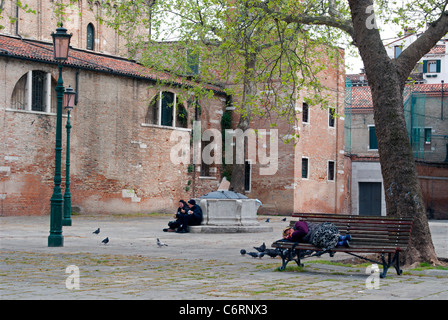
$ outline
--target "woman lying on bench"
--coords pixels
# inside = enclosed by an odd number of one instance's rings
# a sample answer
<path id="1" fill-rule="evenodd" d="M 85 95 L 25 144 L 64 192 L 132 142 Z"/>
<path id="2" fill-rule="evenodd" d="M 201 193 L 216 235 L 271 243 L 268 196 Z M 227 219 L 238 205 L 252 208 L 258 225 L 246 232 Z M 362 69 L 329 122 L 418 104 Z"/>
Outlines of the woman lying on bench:
<path id="1" fill-rule="evenodd" d="M 344 236 L 341 236 L 337 228 L 334 224 L 329 222 L 317 223 L 301 221 L 297 221 L 294 227 L 288 227 L 283 232 L 283 239 L 286 241 L 296 242 L 309 243 L 317 247 L 321 248 L 325 251 L 330 250 L 337 246 L 342 246 L 349 247 L 349 241 L 352 237 L 348 234 Z"/>

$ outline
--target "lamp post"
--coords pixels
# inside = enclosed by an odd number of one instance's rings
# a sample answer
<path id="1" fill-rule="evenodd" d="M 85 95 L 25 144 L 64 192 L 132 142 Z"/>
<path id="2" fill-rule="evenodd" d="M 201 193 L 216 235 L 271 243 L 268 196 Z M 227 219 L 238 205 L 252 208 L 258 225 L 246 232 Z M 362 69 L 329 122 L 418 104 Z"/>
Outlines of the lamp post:
<path id="1" fill-rule="evenodd" d="M 62 107 L 64 90 L 62 76 L 62 62 L 68 59 L 68 54 L 71 34 L 67 34 L 66 30 L 62 25 L 56 29 L 56 33 L 52 33 L 54 49 L 54 58 L 58 63 L 58 77 L 56 89 L 57 101 L 56 139 L 55 140 L 55 164 L 54 187 L 53 194 L 51 198 L 50 234 L 48 238 L 48 247 L 62 247 L 64 241 L 62 233 L 62 213 L 63 199 L 61 191 L 61 161 L 62 143 L 61 139 L 62 133 Z"/>
<path id="2" fill-rule="evenodd" d="M 62 224 L 64 226 L 72 226 L 71 213 L 71 204 L 70 181 L 70 132 L 72 127 L 70 121 L 70 111 L 74 108 L 74 104 L 76 93 L 70 86 L 65 90 L 63 97 L 63 104 L 67 111 L 67 118 L 66 129 L 67 133 L 66 154 L 66 178 L 64 198 L 64 210 Z"/>

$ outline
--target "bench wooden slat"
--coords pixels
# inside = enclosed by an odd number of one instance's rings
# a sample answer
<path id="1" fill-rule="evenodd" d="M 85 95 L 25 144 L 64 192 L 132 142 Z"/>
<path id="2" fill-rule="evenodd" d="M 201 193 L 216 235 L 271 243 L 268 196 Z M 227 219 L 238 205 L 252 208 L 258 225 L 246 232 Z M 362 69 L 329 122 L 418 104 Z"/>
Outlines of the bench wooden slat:
<path id="1" fill-rule="evenodd" d="M 409 233 L 411 229 L 410 227 L 402 228 L 392 228 L 382 227 L 374 228 L 376 227 L 356 226 L 348 226 L 339 224 L 335 224 L 335 225 L 341 233 L 345 234 L 346 233 L 361 233 L 366 232 L 382 234 L 381 233 L 387 234 L 392 233 L 401 233 L 405 234 Z M 291 226 L 292 227 L 294 226 L 294 222 Z"/>
<path id="2" fill-rule="evenodd" d="M 397 250 L 402 251 L 403 249 L 398 246 L 355 246 L 355 245 L 348 248 L 344 247 L 337 247 L 331 250 L 337 252 L 349 252 L 368 253 L 372 253 L 372 251 L 376 253 L 393 253 L 397 251 Z M 305 250 L 322 251 L 322 249 L 315 247 L 310 244 L 301 244 L 297 246 L 296 245 L 295 249 Z M 292 247 L 291 245 L 274 243 L 270 246 L 277 247 L 283 249 L 291 249 Z"/>
<path id="3" fill-rule="evenodd" d="M 374 234 L 386 236 L 391 235 L 403 235 L 407 236 L 411 231 L 411 227 L 400 227 L 396 228 L 379 226 L 375 228 L 375 226 L 370 227 L 366 226 L 357 225 L 349 226 L 341 224 L 335 224 L 339 231 L 343 235 L 350 233 L 351 235 L 358 234 Z M 289 226 L 294 227 L 295 222 Z"/>
<path id="4" fill-rule="evenodd" d="M 376 216 L 367 216 L 353 215 L 337 214 L 315 213 L 294 213 L 293 212 L 292 217 L 309 217 L 309 218 L 313 217 L 318 219 L 323 218 L 327 219 L 331 218 L 338 219 L 345 219 L 362 220 L 366 221 L 373 220 L 371 221 L 379 220 L 397 222 L 397 221 L 410 222 L 412 221 L 412 218 L 405 217 L 401 217 L 397 218 L 398 217 Z"/>
<path id="5" fill-rule="evenodd" d="M 394 223 L 390 221 L 386 222 L 376 221 L 371 221 L 343 220 L 321 219 L 299 219 L 295 221 L 299 221 L 298 220 L 309 222 L 314 222 L 318 223 L 329 222 L 336 224 L 351 225 L 375 226 L 392 227 L 409 227 L 413 224 L 412 223 L 406 222 L 400 222 Z"/>

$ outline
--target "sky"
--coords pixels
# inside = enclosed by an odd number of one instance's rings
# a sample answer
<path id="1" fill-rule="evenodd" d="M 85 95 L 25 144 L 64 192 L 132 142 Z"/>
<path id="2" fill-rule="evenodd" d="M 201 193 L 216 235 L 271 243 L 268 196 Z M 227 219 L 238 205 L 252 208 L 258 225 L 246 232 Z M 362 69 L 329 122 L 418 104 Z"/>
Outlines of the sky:
<path id="1" fill-rule="evenodd" d="M 348 49 L 346 52 L 346 57 L 345 55 L 346 63 L 346 74 L 360 73 L 360 69 L 363 68 L 363 63 L 361 58 L 358 53 L 356 56 L 350 54 Z M 393 41 L 393 39 L 398 39 L 397 34 L 401 31 L 398 26 L 394 25 L 390 25 L 386 26 L 380 24 L 380 27 L 385 30 L 380 30 L 381 37 L 383 40 L 384 45 Z"/>
<path id="2" fill-rule="evenodd" d="M 401 30 L 399 26 L 390 23 L 386 25 L 379 17 L 376 22 L 380 29 L 380 33 L 384 44 L 387 44 L 398 38 L 397 35 Z M 356 73 L 360 73 L 360 69 L 363 68 L 363 64 L 362 60 L 359 55 L 354 56 L 349 54 L 349 50 L 346 50 L 346 74 Z M 390 7 L 396 6 L 400 7 L 413 0 L 403 0 L 395 2 L 397 4 L 389 3 Z"/>

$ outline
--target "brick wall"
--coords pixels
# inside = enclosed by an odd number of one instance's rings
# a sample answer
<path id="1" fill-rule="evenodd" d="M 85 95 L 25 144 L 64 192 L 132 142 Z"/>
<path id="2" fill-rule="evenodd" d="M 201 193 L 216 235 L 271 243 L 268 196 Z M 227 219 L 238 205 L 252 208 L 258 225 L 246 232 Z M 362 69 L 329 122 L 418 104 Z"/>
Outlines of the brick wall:
<path id="1" fill-rule="evenodd" d="M 322 94 L 327 97 L 330 107 L 334 108 L 338 116 L 335 120 L 334 128 L 329 126 L 329 110 L 318 105 L 309 106 L 309 123 L 302 123 L 302 113 L 298 114 L 297 122 L 295 128 L 285 122 L 280 121 L 276 127 L 279 131 L 279 137 L 291 134 L 291 129 L 300 136 L 296 144 L 285 144 L 279 140 L 279 161 L 278 172 L 272 176 L 257 176 L 258 168 L 253 168 L 253 191 L 250 196 L 260 199 L 263 203 L 263 207 L 258 212 L 289 214 L 296 212 L 349 213 L 350 203 L 347 176 L 351 173 L 345 170 L 348 161 L 344 156 L 344 67 L 342 63 L 327 63 L 327 67 L 317 75 L 322 83 L 327 87 Z M 299 97 L 296 106 L 296 110 L 302 111 L 304 98 L 313 94 L 304 90 L 298 93 Z M 302 178 L 302 157 L 308 158 L 309 164 L 309 178 Z M 328 180 L 328 161 L 334 161 L 334 180 Z M 263 127 L 255 123 L 256 128 Z"/>
<path id="2" fill-rule="evenodd" d="M 179 199 L 192 197 L 194 193 L 192 186 L 187 189 L 188 181 L 202 193 L 212 191 L 220 180 L 220 171 L 211 174 L 213 179 L 196 179 L 193 185 L 193 173 L 189 173 L 187 164 L 174 165 L 170 159 L 171 147 L 176 143 L 169 141 L 173 128 L 164 128 L 152 125 L 143 125 L 148 104 L 160 89 L 148 81 L 89 71 L 82 69 L 79 73 L 79 102 L 72 113 L 71 150 L 71 188 L 73 208 L 84 213 L 119 213 L 173 211 Z M 1 140 L 0 151 L 0 215 L 34 215 L 49 214 L 54 175 L 55 115 L 37 112 L 12 110 L 9 105 L 16 81 L 30 69 L 50 71 L 56 80 L 56 68 L 51 65 L 1 58 L 0 63 L 1 102 L 0 111 Z M 210 127 L 220 128 L 220 115 L 224 106 L 223 98 L 217 96 L 201 100 L 202 114 L 212 120 Z M 75 85 L 76 70 L 66 67 L 63 71 L 64 86 Z M 65 151 L 66 139 L 65 128 L 66 116 L 63 120 L 62 188 L 64 192 L 65 170 Z M 189 109 L 189 127 L 195 111 Z M 180 89 L 163 88 L 175 92 Z"/>
<path id="3" fill-rule="evenodd" d="M 448 219 L 448 164 L 440 163 L 430 163 L 421 161 L 417 161 L 417 170 L 424 200 L 426 207 L 426 211 L 429 218 L 436 219 Z"/>
<path id="4" fill-rule="evenodd" d="M 91 23 L 94 27 L 94 51 L 124 56 L 129 52 L 124 48 L 125 41 L 124 37 L 118 36 L 117 32 L 98 21 L 97 16 L 105 18 L 104 12 L 100 9 L 97 2 L 85 1 L 79 1 L 65 10 L 68 20 L 63 22 L 64 26 L 68 33 L 72 33 L 71 45 L 77 48 L 86 49 L 87 41 L 86 35 L 88 23 Z M 37 13 L 26 13 L 20 9 L 17 17 L 15 1 L 5 1 L 4 8 L 0 22 L 5 28 L 2 33 L 13 35 L 20 35 L 25 38 L 39 40 L 52 41 L 51 33 L 55 31 L 59 21 L 55 15 L 53 1 L 27 1 L 26 4 Z M 143 34 L 148 32 L 146 29 L 140 26 L 138 31 Z M 10 23 L 9 17 L 18 18 L 16 22 Z"/>

